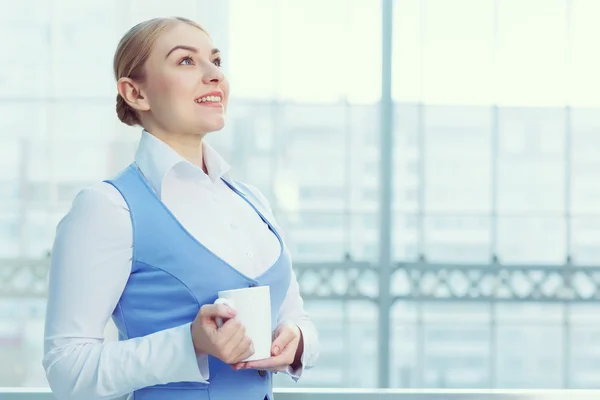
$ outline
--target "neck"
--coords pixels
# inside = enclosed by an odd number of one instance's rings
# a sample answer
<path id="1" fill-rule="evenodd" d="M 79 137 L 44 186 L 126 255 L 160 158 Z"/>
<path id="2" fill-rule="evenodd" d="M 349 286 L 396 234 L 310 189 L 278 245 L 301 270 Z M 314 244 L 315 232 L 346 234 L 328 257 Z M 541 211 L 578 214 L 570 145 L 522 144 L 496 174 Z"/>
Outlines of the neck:
<path id="1" fill-rule="evenodd" d="M 186 160 L 200 168 L 206 173 L 208 173 L 207 169 L 204 163 L 202 143 L 205 135 L 203 134 L 194 135 L 189 134 L 165 132 L 161 130 L 153 129 L 151 133 L 153 135 L 168 145 Z"/>

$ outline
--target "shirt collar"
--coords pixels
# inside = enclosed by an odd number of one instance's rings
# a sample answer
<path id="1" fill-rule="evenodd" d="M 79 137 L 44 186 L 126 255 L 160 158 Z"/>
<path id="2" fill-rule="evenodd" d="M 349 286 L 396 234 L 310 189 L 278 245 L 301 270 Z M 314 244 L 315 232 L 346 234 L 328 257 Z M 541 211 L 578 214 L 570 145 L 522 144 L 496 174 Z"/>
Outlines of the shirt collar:
<path id="1" fill-rule="evenodd" d="M 203 180 L 209 180 L 214 183 L 220 178 L 230 181 L 229 174 L 230 166 L 218 153 L 215 149 L 203 141 L 203 157 L 208 173 L 208 175 L 200 168 L 187 161 L 168 145 L 145 130 L 144 129 L 135 156 L 135 161 L 141 171 L 151 186 L 161 198 L 161 194 L 163 181 L 170 171 L 177 167 L 190 172 L 189 176 L 193 179 Z"/>

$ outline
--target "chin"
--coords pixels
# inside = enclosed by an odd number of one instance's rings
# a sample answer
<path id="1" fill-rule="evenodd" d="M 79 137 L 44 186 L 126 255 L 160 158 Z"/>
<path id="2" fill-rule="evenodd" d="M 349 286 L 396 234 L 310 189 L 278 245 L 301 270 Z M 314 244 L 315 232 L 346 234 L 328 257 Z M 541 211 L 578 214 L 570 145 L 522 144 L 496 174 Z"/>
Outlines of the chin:
<path id="1" fill-rule="evenodd" d="M 211 124 L 210 126 L 205 126 L 204 131 L 208 133 L 213 132 L 219 131 L 223 129 L 225 125 L 224 120 L 223 122 L 215 124 Z"/>
<path id="2" fill-rule="evenodd" d="M 205 119 L 197 122 L 195 131 L 200 132 L 207 133 L 219 131 L 223 129 L 225 125 L 225 121 L 224 118 L 216 118 L 209 120 Z"/>

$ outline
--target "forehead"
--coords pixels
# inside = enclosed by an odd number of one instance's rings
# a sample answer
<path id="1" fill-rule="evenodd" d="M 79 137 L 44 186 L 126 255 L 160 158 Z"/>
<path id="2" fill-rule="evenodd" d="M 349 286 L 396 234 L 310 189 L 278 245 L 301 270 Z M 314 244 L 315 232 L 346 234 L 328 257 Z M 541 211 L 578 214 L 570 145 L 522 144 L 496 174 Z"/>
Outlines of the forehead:
<path id="1" fill-rule="evenodd" d="M 184 22 L 176 22 L 174 25 L 168 28 L 160 34 L 155 43 L 154 49 L 153 53 L 163 58 L 164 58 L 173 47 L 180 45 L 188 46 L 197 48 L 201 52 L 209 55 L 213 47 L 214 47 L 211 39 L 206 33 L 197 27 L 188 24 Z"/>

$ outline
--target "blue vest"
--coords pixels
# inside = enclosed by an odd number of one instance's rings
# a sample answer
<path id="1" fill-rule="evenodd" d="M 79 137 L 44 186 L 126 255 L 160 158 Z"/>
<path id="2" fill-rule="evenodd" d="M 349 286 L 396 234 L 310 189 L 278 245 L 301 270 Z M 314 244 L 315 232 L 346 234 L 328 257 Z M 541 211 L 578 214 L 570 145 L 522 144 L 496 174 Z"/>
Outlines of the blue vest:
<path id="1" fill-rule="evenodd" d="M 277 230 L 264 216 L 268 211 L 246 186 L 224 182 L 251 206 L 269 226 L 280 242 L 280 255 L 276 263 L 260 276 L 254 279 L 247 277 L 206 248 L 191 235 L 157 197 L 136 167 L 132 164 L 117 177 L 109 181 L 122 195 L 130 210 L 133 232 L 133 254 L 131 274 L 112 317 L 118 329 L 120 340 L 144 336 L 162 330 L 182 325 L 193 321 L 202 305 L 212 303 L 216 300 L 218 291 L 224 290 L 266 285 L 270 286 L 272 331 L 276 327 L 278 312 L 289 287 L 291 272 L 291 259 Z M 234 371 L 230 366 L 209 355 L 209 384 L 194 382 L 176 382 L 144 388 L 133 392 L 133 400 L 220 400 L 243 399 L 257 400 L 272 399 L 272 377 L 270 372 L 251 370 Z"/>

